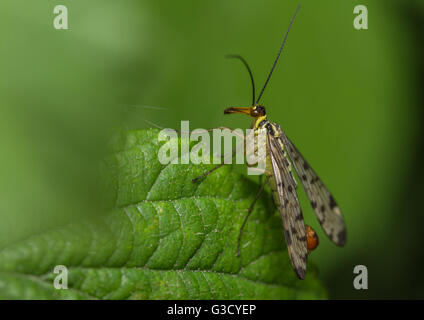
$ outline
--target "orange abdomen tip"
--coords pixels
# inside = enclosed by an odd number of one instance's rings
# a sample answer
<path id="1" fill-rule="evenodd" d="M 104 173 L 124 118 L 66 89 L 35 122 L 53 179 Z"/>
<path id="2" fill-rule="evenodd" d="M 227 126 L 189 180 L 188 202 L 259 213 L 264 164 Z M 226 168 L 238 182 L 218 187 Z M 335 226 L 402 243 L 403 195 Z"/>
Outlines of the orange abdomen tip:
<path id="1" fill-rule="evenodd" d="M 313 228 L 307 225 L 306 224 L 306 229 L 307 247 L 308 251 L 310 251 L 314 250 L 318 246 L 319 242 L 318 236 Z"/>

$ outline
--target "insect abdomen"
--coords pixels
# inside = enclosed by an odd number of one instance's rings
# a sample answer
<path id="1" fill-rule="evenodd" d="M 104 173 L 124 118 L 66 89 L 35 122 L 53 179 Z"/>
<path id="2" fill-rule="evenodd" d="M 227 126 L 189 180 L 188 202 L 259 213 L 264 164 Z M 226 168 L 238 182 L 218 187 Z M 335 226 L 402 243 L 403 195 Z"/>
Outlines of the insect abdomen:
<path id="1" fill-rule="evenodd" d="M 315 250 L 319 243 L 319 239 L 314 229 L 308 225 L 306 225 L 307 246 L 308 251 L 309 251 Z"/>

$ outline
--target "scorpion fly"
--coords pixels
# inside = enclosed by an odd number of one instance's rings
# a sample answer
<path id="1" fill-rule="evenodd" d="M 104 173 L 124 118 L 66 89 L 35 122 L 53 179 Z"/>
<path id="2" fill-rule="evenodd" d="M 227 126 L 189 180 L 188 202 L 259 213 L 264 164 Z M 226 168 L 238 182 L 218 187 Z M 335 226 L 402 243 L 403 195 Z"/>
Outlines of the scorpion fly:
<path id="1" fill-rule="evenodd" d="M 228 107 L 223 114 L 233 114 L 237 113 L 249 115 L 253 120 L 250 128 L 256 133 L 260 130 L 266 130 L 266 162 L 265 175 L 267 179 L 261 187 L 247 213 L 240 229 L 238 241 L 237 253 L 239 257 L 241 235 L 246 222 L 267 181 L 272 192 L 274 201 L 281 217 L 288 251 L 294 271 L 299 279 L 305 279 L 308 253 L 318 246 L 318 238 L 316 233 L 310 226 L 305 225 L 302 212 L 296 191 L 297 183 L 292 171 L 293 167 L 302 184 L 311 205 L 323 230 L 333 243 L 339 246 L 344 246 L 346 242 L 346 233 L 344 220 L 334 198 L 324 184 L 278 124 L 268 120 L 264 106 L 259 104 L 260 100 L 277 63 L 296 15 L 300 7 L 299 4 L 291 20 L 282 42 L 281 47 L 257 99 L 255 101 L 255 90 L 252 72 L 246 61 L 240 56 L 234 55 L 228 57 L 240 59 L 249 72 L 253 90 L 252 106 L 248 107 Z M 195 181 L 222 166 L 220 165 L 192 180 Z"/>

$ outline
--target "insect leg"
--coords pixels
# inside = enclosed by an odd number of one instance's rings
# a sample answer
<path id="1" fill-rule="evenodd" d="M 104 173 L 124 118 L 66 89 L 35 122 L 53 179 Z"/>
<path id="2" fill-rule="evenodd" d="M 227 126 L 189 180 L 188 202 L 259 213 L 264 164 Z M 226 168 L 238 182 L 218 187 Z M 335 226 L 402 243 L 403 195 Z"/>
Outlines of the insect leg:
<path id="1" fill-rule="evenodd" d="M 226 129 L 232 132 L 236 131 L 232 129 L 224 126 L 220 126 L 222 127 L 213 128 L 206 130 L 209 132 L 210 132 L 216 129 L 220 129 L 222 130 Z"/>
<path id="2" fill-rule="evenodd" d="M 221 163 L 215 167 L 205 172 L 199 176 L 193 179 L 192 180 L 193 183 L 196 182 L 202 178 L 208 175 L 221 167 L 225 165 L 225 163 Z M 237 150 L 234 150 L 232 154 L 232 159 L 236 154 Z M 225 156 L 221 157 L 224 158 L 225 158 Z"/>
<path id="3" fill-rule="evenodd" d="M 252 212 L 254 207 L 262 192 L 267 182 L 267 179 L 261 186 L 255 197 L 254 201 L 253 201 L 248 210 L 248 212 L 245 217 L 243 221 L 242 225 L 239 232 L 237 246 L 237 257 L 241 256 L 240 255 L 240 251 L 241 239 L 242 233 L 249 217 Z"/>
<path id="4" fill-rule="evenodd" d="M 210 132 L 216 129 L 224 130 L 226 129 L 230 131 L 230 132 L 234 132 L 234 130 L 230 128 L 223 126 L 220 127 L 208 129 L 205 131 Z M 171 129 L 169 130 L 174 131 L 181 134 L 182 133 L 190 134 L 190 131 L 184 131 L 177 129 Z M 165 128 L 155 124 L 150 121 L 146 120 L 143 120 L 146 122 L 160 129 L 165 129 Z"/>
<path id="5" fill-rule="evenodd" d="M 221 167 L 225 165 L 225 163 L 221 163 L 215 167 L 205 172 L 199 176 L 193 179 L 192 180 L 193 183 L 208 175 Z M 227 127 L 218 127 L 216 128 L 208 129 L 207 131 L 209 132 L 215 129 L 222 129 L 220 130 L 226 129 L 230 130 L 232 132 L 236 131 Z M 233 158 L 236 154 L 238 150 L 237 149 L 232 152 L 231 158 Z M 221 158 L 221 159 L 225 159 L 227 155 L 223 155 Z M 246 139 L 244 138 L 246 137 L 242 136 L 243 139 Z"/>

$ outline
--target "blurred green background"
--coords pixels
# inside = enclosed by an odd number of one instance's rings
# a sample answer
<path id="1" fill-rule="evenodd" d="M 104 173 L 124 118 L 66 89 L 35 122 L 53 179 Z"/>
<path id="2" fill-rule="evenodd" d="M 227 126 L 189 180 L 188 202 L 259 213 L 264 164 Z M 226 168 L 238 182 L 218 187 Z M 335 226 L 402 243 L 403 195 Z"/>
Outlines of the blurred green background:
<path id="1" fill-rule="evenodd" d="M 97 167 L 113 130 L 123 125 L 129 128 L 152 127 L 146 121 L 165 127 L 178 128 L 181 120 L 190 120 L 191 128 L 210 128 L 223 125 L 235 128 L 246 128 L 251 120 L 242 116 L 223 117 L 223 108 L 232 105 L 248 105 L 252 99 L 248 74 L 239 62 L 224 59 L 225 54 L 242 54 L 252 67 L 258 89 L 262 86 L 298 1 L 256 0 L 177 1 L 95 0 L 89 1 L 77 0 L 32 2 L 20 0 L 3 0 L 0 5 L 0 221 L 0 247 L 67 221 L 97 213 Z M 390 0 L 363 1 L 304 0 L 272 79 L 262 99 L 271 120 L 279 123 L 330 188 L 342 209 L 348 228 L 348 243 L 344 249 L 335 247 L 322 232 L 304 195 L 300 192 L 307 222 L 317 230 L 321 240 L 319 249 L 311 255 L 332 298 L 424 298 L 422 265 L 424 261 L 422 228 L 424 217 L 421 198 L 423 189 L 424 132 L 420 122 L 423 111 L 424 2 L 420 1 Z M 369 290 L 357 291 L 353 288 L 353 267 L 360 264 L 367 265 L 369 274 Z M 53 8 L 59 4 L 66 5 L 69 11 L 69 30 L 53 29 Z M 353 29 L 353 8 L 359 4 L 367 4 L 369 17 L 368 30 Z M 130 105 L 158 106 L 167 110 L 136 107 Z"/>

